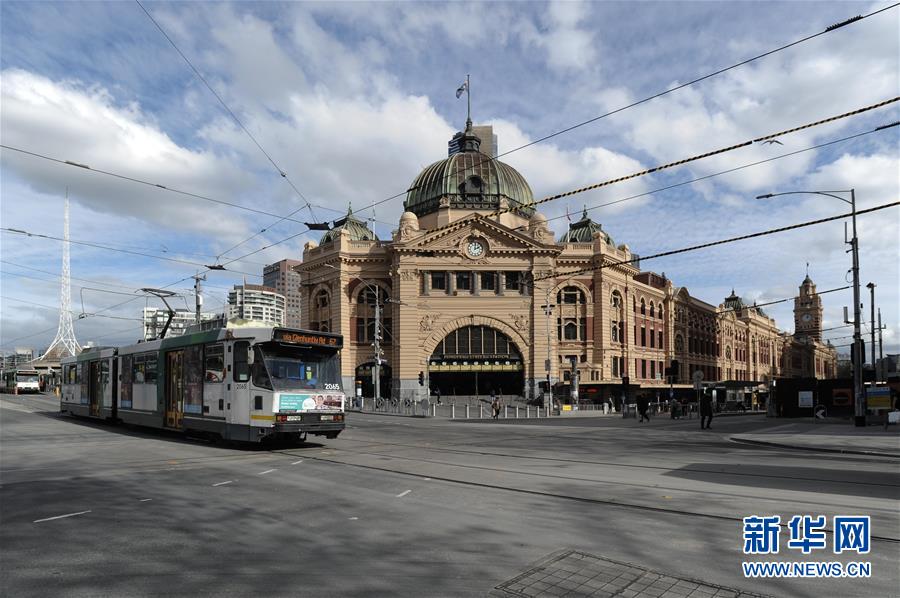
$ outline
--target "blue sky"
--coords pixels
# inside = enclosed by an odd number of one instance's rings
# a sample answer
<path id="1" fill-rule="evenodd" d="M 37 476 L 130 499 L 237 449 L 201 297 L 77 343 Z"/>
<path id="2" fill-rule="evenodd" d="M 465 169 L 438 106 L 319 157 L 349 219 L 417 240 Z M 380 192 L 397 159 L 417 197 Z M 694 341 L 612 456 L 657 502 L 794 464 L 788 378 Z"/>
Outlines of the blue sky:
<path id="1" fill-rule="evenodd" d="M 472 77 L 473 119 L 495 127 L 501 152 L 818 31 L 839 21 L 882 8 L 888 3 L 795 2 L 325 3 L 149 3 L 144 5 L 315 207 L 320 220 L 403 191 L 424 166 L 445 156 L 447 139 L 464 124 L 466 103 L 453 95 L 467 73 Z M 303 204 L 134 2 L 7 2 L 0 3 L 2 90 L 0 117 L 4 144 L 282 215 Z M 896 8 L 502 158 L 526 176 L 539 198 L 889 99 L 900 89 L 900 9 Z M 751 198 L 773 190 L 856 188 L 861 208 L 897 200 L 899 127 L 590 212 L 616 240 L 642 255 L 844 212 L 845 205 L 827 197 L 797 196 L 762 202 Z M 71 238 L 201 264 L 263 228 L 268 231 L 225 255 L 236 258 L 303 229 L 289 220 L 269 228 L 273 219 L 2 150 L 1 226 L 60 236 L 66 187 L 72 203 Z M 849 257 L 844 254 L 842 222 L 641 264 L 716 305 L 734 288 L 744 299 L 766 301 L 794 295 L 808 263 L 820 290 L 844 286 Z M 58 301 L 59 241 L 2 233 L 1 349 L 47 346 L 56 329 Z M 891 107 L 783 137 L 783 145 L 757 145 L 543 207 L 550 218 L 859 133 L 899 119 L 900 110 Z M 169 285 L 194 273 L 194 266 L 73 244 L 73 298 L 73 310 L 92 312 L 123 302 L 140 287 Z M 874 280 L 886 323 L 886 350 L 897 353 L 900 209 L 860 218 L 862 280 Z M 112 344 L 132 341 L 138 336 L 139 322 L 88 316 L 75 322 L 79 341 Z M 264 263 L 302 254 L 303 235 L 232 265 L 240 271 L 260 274 Z M 244 275 L 217 271 L 209 275 L 208 309 L 223 304 L 228 287 Z M 401 198 L 375 208 L 376 233 L 387 238 L 403 210 Z M 852 295 L 847 291 L 825 295 L 825 327 L 838 325 Z M 141 298 L 102 313 L 136 320 L 148 300 Z M 768 309 L 783 329 L 793 329 L 789 303 Z M 172 286 L 192 305 L 188 281 Z M 567 225 L 564 218 L 550 222 L 559 233 Z"/>

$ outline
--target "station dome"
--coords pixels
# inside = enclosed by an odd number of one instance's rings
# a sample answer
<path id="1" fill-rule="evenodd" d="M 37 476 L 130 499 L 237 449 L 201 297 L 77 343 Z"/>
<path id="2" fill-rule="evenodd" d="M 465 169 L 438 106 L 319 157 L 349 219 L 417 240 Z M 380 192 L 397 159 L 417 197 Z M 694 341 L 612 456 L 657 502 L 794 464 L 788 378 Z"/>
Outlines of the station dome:
<path id="1" fill-rule="evenodd" d="M 453 140 L 459 147 L 459 152 L 426 167 L 413 182 L 407 193 L 404 208 L 420 217 L 438 210 L 443 203 L 452 209 L 493 210 L 500 207 L 501 200 L 505 199 L 509 208 L 527 218 L 534 214 L 532 190 L 523 176 L 514 168 L 481 152 L 479 148 L 482 140 L 473 133 L 471 121 L 467 121 L 466 132 L 458 133 Z"/>
<path id="2" fill-rule="evenodd" d="M 593 221 L 587 214 L 586 207 L 583 212 L 581 220 L 574 223 L 570 224 L 569 228 L 559 239 L 559 243 L 591 243 L 595 233 L 600 233 L 603 237 L 608 245 L 615 247 L 614 241 L 609 234 L 602 230 L 602 225 Z"/>

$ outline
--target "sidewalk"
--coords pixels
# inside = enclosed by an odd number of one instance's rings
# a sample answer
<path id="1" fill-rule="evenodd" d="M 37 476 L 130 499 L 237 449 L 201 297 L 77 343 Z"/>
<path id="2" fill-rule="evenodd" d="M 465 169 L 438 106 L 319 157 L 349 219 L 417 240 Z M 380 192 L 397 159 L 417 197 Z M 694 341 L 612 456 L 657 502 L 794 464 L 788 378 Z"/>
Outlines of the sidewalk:
<path id="1" fill-rule="evenodd" d="M 883 426 L 868 426 L 864 428 L 855 427 L 851 422 L 837 424 L 804 422 L 794 422 L 755 432 L 731 435 L 730 439 L 737 442 L 803 450 L 900 458 L 900 427 L 891 424 L 885 432 Z"/>

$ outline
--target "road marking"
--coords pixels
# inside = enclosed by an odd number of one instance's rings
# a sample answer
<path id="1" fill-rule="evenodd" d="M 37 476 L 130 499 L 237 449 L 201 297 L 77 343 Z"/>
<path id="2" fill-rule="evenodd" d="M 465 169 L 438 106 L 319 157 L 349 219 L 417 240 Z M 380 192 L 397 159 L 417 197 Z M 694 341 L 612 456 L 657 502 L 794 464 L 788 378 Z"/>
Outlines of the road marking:
<path id="1" fill-rule="evenodd" d="M 360 519 L 357 517 L 352 517 L 348 518 L 349 520 L 354 521 Z"/>
<path id="2" fill-rule="evenodd" d="M 212 485 L 214 487 L 220 486 L 232 483 L 234 481 L 228 480 L 230 481 L 225 481 L 217 483 Z"/>
<path id="3" fill-rule="evenodd" d="M 299 464 L 303 462 L 302 458 L 301 460 L 296 461 L 292 463 L 291 464 L 291 465 L 295 465 Z"/>
<path id="4" fill-rule="evenodd" d="M 92 511 L 87 509 L 86 511 L 71 513 L 58 516 L 40 519 L 33 521 L 33 523 L 37 523 L 59 519 L 71 517 L 89 513 Z"/>
<path id="5" fill-rule="evenodd" d="M 144 498 L 146 499 L 141 499 L 138 501 L 142 502 L 145 502 L 152 501 L 152 499 L 148 498 Z"/>
<path id="6" fill-rule="evenodd" d="M 263 475 L 276 471 L 276 469 L 270 469 L 259 473 L 258 475 Z"/>
<path id="7" fill-rule="evenodd" d="M 401 498 L 405 496 L 411 492 L 411 490 L 407 490 L 395 496 L 398 498 Z"/>
<path id="8" fill-rule="evenodd" d="M 424 481 L 431 481 L 431 478 L 426 478 L 428 477 L 424 478 L 423 477 Z"/>

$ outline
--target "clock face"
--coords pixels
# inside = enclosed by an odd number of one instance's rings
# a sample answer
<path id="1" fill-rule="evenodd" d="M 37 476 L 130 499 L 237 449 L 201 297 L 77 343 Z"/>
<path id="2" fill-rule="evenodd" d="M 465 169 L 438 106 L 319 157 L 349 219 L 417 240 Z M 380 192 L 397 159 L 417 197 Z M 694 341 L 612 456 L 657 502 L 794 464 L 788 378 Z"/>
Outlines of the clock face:
<path id="1" fill-rule="evenodd" d="M 801 318 L 803 322 L 808 323 L 811 321 L 812 321 L 812 315 L 808 313 L 806 313 Z"/>
<path id="2" fill-rule="evenodd" d="M 470 240 L 467 245 L 467 252 L 469 256 L 474 257 L 481 257 L 484 253 L 484 246 L 481 241 L 475 240 Z"/>

